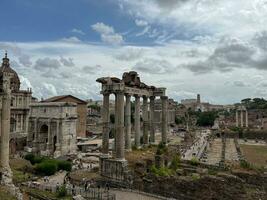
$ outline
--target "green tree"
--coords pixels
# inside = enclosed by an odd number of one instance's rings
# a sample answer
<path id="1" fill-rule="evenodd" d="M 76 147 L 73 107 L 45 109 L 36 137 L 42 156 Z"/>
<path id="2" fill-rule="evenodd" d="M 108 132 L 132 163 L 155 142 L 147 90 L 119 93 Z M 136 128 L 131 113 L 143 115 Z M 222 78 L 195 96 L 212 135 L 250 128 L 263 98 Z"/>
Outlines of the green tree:
<path id="1" fill-rule="evenodd" d="M 197 125 L 200 126 L 205 126 L 203 127 L 209 126 L 213 126 L 214 124 L 215 118 L 216 120 L 217 114 L 214 112 L 201 112 L 198 116 L 197 121 Z"/>

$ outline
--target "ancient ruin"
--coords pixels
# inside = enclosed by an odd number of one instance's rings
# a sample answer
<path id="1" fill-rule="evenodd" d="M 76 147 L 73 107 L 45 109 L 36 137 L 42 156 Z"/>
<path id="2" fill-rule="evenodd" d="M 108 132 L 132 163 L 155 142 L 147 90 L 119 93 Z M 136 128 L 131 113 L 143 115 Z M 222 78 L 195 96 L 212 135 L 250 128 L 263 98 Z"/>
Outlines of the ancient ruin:
<path id="1" fill-rule="evenodd" d="M 27 140 L 28 142 L 28 147 L 32 148 L 32 152 L 44 155 L 57 157 L 69 154 L 75 153 L 77 149 L 76 142 L 76 136 L 77 106 L 75 103 L 55 102 L 51 102 L 47 103 L 37 103 L 31 104 L 29 124 L 29 132 Z"/>
<path id="2" fill-rule="evenodd" d="M 246 106 L 239 106 L 236 110 L 236 127 L 248 127 L 248 112 L 246 108 L 244 107 Z"/>
<path id="3" fill-rule="evenodd" d="M 125 149 L 130 150 L 131 148 L 131 126 L 130 115 L 131 97 L 135 97 L 135 113 L 134 120 L 135 118 L 134 127 L 135 131 L 134 136 L 134 143 L 136 148 L 140 148 L 141 144 L 140 140 L 141 136 L 140 119 L 140 98 L 143 98 L 142 116 L 143 118 L 143 141 L 144 145 L 151 143 L 155 143 L 155 125 L 154 120 L 155 98 L 160 96 L 162 103 L 162 119 L 161 128 L 162 132 L 161 137 L 163 143 L 167 143 L 167 129 L 168 124 L 167 119 L 167 103 L 168 98 L 165 94 L 165 88 L 157 88 L 153 86 L 149 86 L 142 82 L 141 82 L 137 72 L 132 71 L 124 73 L 121 79 L 114 77 L 103 77 L 96 80 L 98 82 L 102 84 L 101 94 L 103 94 L 103 120 L 102 151 L 103 155 L 100 160 L 101 174 L 106 177 L 120 181 L 124 181 L 127 170 L 127 162 L 124 156 Z M 115 94 L 115 154 L 114 158 L 109 158 L 109 134 L 110 130 L 109 119 L 109 98 L 111 94 Z M 150 107 L 148 113 L 148 98 L 150 101 Z M 149 112 L 151 116 L 147 116 Z M 124 110 L 124 104 L 125 106 L 125 113 Z M 126 103 L 124 100 L 126 97 Z"/>

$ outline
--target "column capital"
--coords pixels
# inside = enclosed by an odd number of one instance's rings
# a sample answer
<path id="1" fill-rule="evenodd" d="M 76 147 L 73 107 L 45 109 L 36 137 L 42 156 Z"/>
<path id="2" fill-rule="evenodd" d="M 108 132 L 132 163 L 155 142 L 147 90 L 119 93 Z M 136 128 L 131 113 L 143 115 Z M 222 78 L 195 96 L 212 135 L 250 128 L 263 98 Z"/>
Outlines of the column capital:
<path id="1" fill-rule="evenodd" d="M 131 97 L 132 95 L 128 93 L 125 93 L 125 97 Z"/>
<path id="2" fill-rule="evenodd" d="M 147 96 L 143 95 L 142 98 L 147 100 L 149 98 Z"/>
<path id="3" fill-rule="evenodd" d="M 104 91 L 100 93 L 104 95 L 102 96 L 106 96 L 112 94 L 108 91 Z"/>

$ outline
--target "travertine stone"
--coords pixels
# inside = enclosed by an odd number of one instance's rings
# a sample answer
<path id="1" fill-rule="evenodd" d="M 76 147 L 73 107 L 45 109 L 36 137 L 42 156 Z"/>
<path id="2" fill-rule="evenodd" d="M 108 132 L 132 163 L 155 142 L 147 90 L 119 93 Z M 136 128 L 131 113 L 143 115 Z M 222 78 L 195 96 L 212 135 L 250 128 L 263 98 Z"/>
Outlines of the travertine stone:
<path id="1" fill-rule="evenodd" d="M 2 172 L 6 172 L 7 174 L 11 174 L 11 170 L 9 164 L 9 146 L 10 126 L 10 111 L 11 97 L 10 82 L 10 78 L 11 78 L 9 74 L 3 73 L 3 78 L 2 76 L 3 82 L 3 94 L 2 98 L 1 127 L 1 136 L 0 159 L 0 167 Z"/>
<path id="2" fill-rule="evenodd" d="M 246 109 L 245 113 L 246 117 L 245 115 L 245 122 L 247 128 L 248 126 L 248 111 Z"/>
<path id="3" fill-rule="evenodd" d="M 150 98 L 150 139 L 151 143 L 155 143 L 155 125 L 154 118 L 155 102 L 155 98 L 156 97 L 152 96 Z"/>
<path id="4" fill-rule="evenodd" d="M 243 111 L 241 109 L 240 113 L 241 127 L 243 127 Z"/>
<path id="5" fill-rule="evenodd" d="M 161 96 L 162 106 L 162 141 L 165 145 L 167 142 L 167 103 L 168 97 L 166 96 Z"/>
<path id="6" fill-rule="evenodd" d="M 145 145 L 148 144 L 148 139 L 149 141 L 148 136 L 148 100 L 146 96 L 143 96 L 143 108 L 142 112 L 143 120 L 143 141 Z"/>
<path id="7" fill-rule="evenodd" d="M 117 108 L 115 115 L 117 116 L 116 119 L 117 120 L 116 125 L 116 159 L 123 160 L 124 158 L 125 139 L 124 136 L 124 94 L 121 92 L 117 92 L 116 96 Z"/>
<path id="8" fill-rule="evenodd" d="M 126 100 L 125 113 L 125 132 L 126 130 L 125 135 L 125 149 L 127 150 L 131 150 L 131 96 L 127 94 L 124 96 L 126 96 Z"/>
<path id="9" fill-rule="evenodd" d="M 238 110 L 236 110 L 236 127 L 240 126 L 239 125 L 238 120 Z"/>
<path id="10" fill-rule="evenodd" d="M 108 154 L 109 152 L 109 130 L 110 132 L 109 124 L 109 120 L 110 116 L 109 111 L 109 98 L 110 94 L 108 93 L 104 93 L 103 96 L 103 107 L 102 114 L 103 124 L 102 141 L 102 153 L 104 154 Z"/>
<path id="11" fill-rule="evenodd" d="M 135 145 L 138 149 L 140 146 L 140 96 L 136 95 L 135 96 L 135 116 L 134 120 L 135 118 L 134 124 L 135 122 Z"/>

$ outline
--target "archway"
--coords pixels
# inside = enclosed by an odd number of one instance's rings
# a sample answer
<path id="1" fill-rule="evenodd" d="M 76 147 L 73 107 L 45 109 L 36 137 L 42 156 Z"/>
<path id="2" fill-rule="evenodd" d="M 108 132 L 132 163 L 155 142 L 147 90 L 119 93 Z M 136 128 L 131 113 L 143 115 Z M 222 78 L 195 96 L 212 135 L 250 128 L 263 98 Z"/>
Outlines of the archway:
<path id="1" fill-rule="evenodd" d="M 40 150 L 45 151 L 46 149 L 46 145 L 48 141 L 48 126 L 45 124 L 41 126 L 40 130 L 39 134 L 40 132 L 39 136 Z"/>

